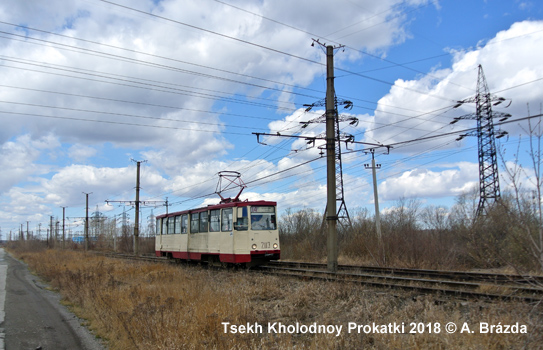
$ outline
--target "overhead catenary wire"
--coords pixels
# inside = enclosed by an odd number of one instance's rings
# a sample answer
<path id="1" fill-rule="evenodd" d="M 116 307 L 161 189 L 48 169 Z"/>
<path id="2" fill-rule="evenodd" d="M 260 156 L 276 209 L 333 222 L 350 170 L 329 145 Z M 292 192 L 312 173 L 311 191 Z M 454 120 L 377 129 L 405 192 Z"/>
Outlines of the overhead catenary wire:
<path id="1" fill-rule="evenodd" d="M 396 145 L 424 141 L 439 137 L 449 136 L 454 134 L 463 133 L 471 129 L 466 129 L 468 130 L 463 130 L 427 137 L 406 141 L 400 142 L 393 145 Z M 317 158 L 310 161 L 300 164 L 288 169 L 268 175 L 264 177 L 260 178 L 247 182 L 248 183 L 253 183 L 264 180 L 266 178 L 276 176 L 281 173 L 317 160 Z M 503 122 L 498 124 L 504 124 L 526 120 L 532 118 L 540 117 L 543 115 L 539 115 L 531 116 Z M 212 195 L 211 193 L 206 195 L 195 197 L 181 201 L 182 202 L 172 203 L 173 204 L 178 204 L 190 201 L 207 197 Z M 293 175 L 290 175 L 287 177 L 299 175 L 298 173 Z M 268 180 L 267 182 L 272 182 L 272 180 Z"/>

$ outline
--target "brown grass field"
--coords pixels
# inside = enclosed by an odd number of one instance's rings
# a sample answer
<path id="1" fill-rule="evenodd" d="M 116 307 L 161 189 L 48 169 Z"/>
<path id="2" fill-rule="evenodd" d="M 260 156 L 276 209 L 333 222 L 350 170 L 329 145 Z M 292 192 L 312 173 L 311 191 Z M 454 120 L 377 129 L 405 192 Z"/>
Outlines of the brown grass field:
<path id="1" fill-rule="evenodd" d="M 441 296 L 372 288 L 358 285 L 282 278 L 241 270 L 224 270 L 206 269 L 194 266 L 143 263 L 113 259 L 80 252 L 56 250 L 13 253 L 28 264 L 30 269 L 50 283 L 51 287 L 60 292 L 65 303 L 86 323 L 96 336 L 104 339 L 110 349 L 534 349 L 543 348 L 543 306 L 509 302 L 460 301 Z M 311 334 L 311 326 L 343 327 L 338 334 Z M 254 333 L 245 334 L 233 333 L 231 328 L 225 329 L 224 321 L 236 326 L 252 324 Z M 298 324 L 307 327 L 298 333 L 280 333 L 279 323 L 292 328 Z M 493 333 L 480 333 L 480 322 L 498 326 Z M 519 331 L 525 326 L 526 333 L 497 333 L 506 331 L 505 325 L 517 325 Z M 349 323 L 370 326 L 360 332 L 347 330 Z M 450 321 L 457 325 L 457 331 L 451 334 L 446 332 L 445 326 Z M 414 329 L 423 333 L 410 334 L 413 322 L 418 326 Z M 381 325 L 377 334 L 371 324 Z M 404 328 L 387 328 L 390 323 Z M 471 331 L 460 331 L 465 324 Z M 268 323 L 277 325 L 268 329 Z M 386 328 L 389 333 L 381 333 Z"/>

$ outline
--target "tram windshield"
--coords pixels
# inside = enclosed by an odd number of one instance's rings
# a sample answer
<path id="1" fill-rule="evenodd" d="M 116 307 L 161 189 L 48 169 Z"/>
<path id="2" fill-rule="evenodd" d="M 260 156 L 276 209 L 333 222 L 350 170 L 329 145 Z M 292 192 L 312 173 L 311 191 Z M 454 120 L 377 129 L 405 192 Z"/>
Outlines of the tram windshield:
<path id="1" fill-rule="evenodd" d="M 251 206 L 251 230 L 276 230 L 276 219 L 275 208 L 272 206 Z"/>

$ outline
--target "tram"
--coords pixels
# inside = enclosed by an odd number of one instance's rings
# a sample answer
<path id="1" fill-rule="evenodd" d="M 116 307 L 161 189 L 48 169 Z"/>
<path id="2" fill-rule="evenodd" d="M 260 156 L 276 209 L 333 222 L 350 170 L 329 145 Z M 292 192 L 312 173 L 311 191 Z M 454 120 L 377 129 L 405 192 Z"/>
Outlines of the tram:
<path id="1" fill-rule="evenodd" d="M 229 265 L 227 264 L 254 266 L 273 260 L 280 259 L 280 247 L 277 223 L 277 202 L 265 201 L 243 201 L 235 200 L 230 202 L 161 215 L 157 216 L 157 227 L 155 246 L 156 256 L 160 256 L 187 261 L 199 261 L 213 265 Z"/>

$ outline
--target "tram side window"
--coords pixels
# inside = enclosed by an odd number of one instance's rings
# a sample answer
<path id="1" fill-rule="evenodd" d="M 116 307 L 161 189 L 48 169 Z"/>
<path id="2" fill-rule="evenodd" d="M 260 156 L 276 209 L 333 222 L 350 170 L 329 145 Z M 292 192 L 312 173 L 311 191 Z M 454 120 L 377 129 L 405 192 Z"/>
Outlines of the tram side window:
<path id="1" fill-rule="evenodd" d="M 251 209 L 251 230 L 276 230 L 276 221 L 275 208 L 272 206 L 252 206 Z"/>
<path id="2" fill-rule="evenodd" d="M 206 210 L 205 212 L 201 212 L 199 213 L 200 217 L 200 225 L 199 232 L 208 232 L 208 213 Z"/>
<path id="3" fill-rule="evenodd" d="M 248 230 L 248 222 L 247 207 L 238 207 L 237 209 L 238 217 L 237 215 L 237 220 L 234 226 L 235 230 L 241 231 Z"/>
<path id="4" fill-rule="evenodd" d="M 175 234 L 180 234 L 181 232 L 181 216 L 176 216 L 175 219 Z"/>
<path id="5" fill-rule="evenodd" d="M 168 234 L 174 234 L 175 232 L 175 222 L 174 217 L 169 217 L 168 220 Z"/>
<path id="6" fill-rule="evenodd" d="M 219 232 L 220 230 L 220 210 L 211 210 L 210 213 L 209 221 L 210 221 L 209 227 L 209 231 L 212 232 Z"/>
<path id="7" fill-rule="evenodd" d="M 187 214 L 183 214 L 181 218 L 181 232 L 182 234 L 186 234 L 188 231 L 188 216 Z"/>
<path id="8" fill-rule="evenodd" d="M 222 224 L 221 229 L 223 232 L 232 231 L 233 211 L 232 207 L 227 209 L 223 209 L 222 212 Z"/>
<path id="9" fill-rule="evenodd" d="M 157 235 L 161 235 L 162 233 L 162 229 L 161 231 L 162 225 L 162 219 L 156 219 L 156 230 L 155 234 Z"/>
<path id="10" fill-rule="evenodd" d="M 193 213 L 195 214 L 191 214 L 191 218 L 190 231 L 192 233 L 198 233 L 199 231 L 199 214 L 197 213 Z"/>
<path id="11" fill-rule="evenodd" d="M 168 233 L 168 218 L 163 218 L 162 221 L 162 233 L 163 235 L 167 235 Z"/>

